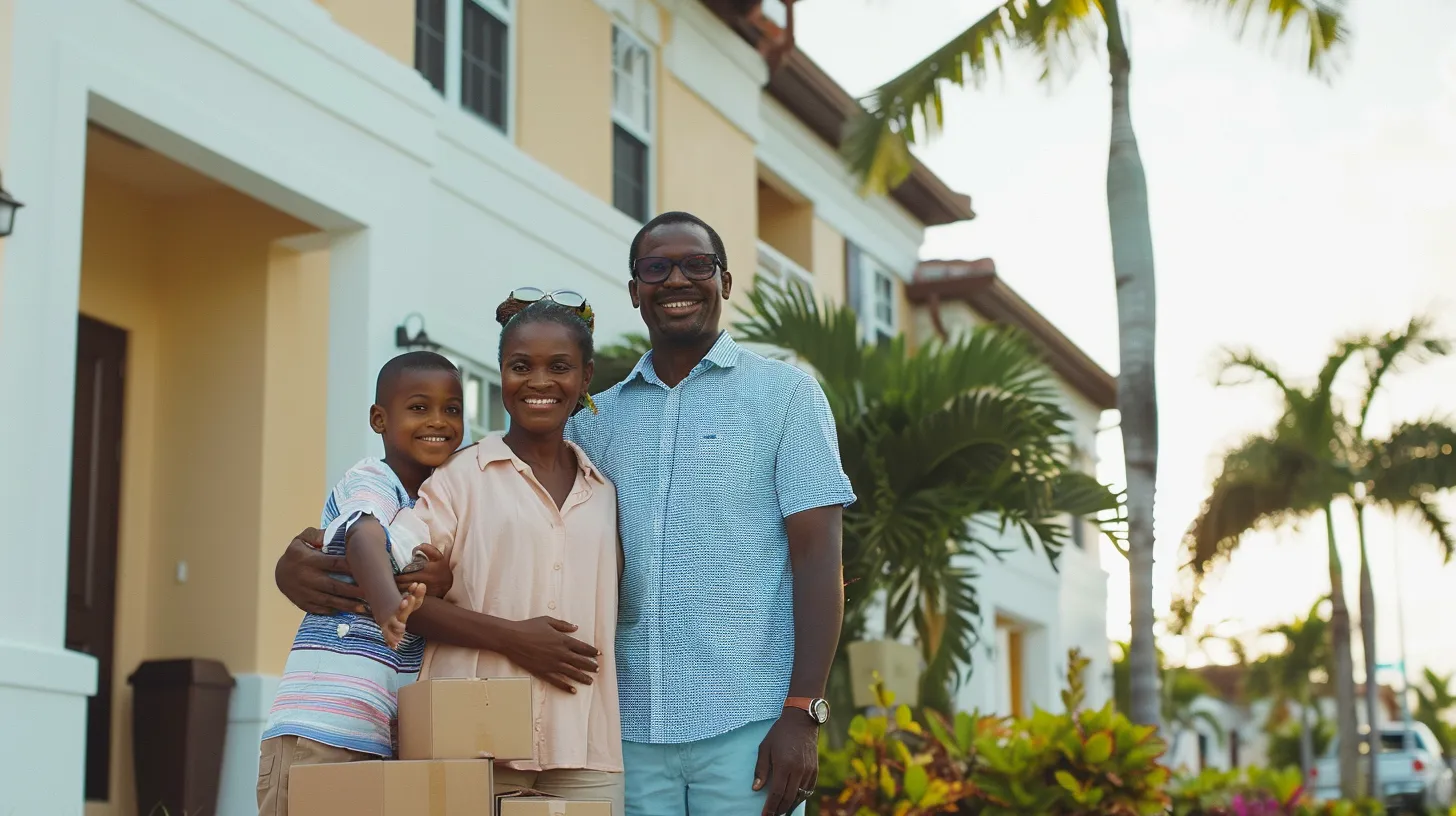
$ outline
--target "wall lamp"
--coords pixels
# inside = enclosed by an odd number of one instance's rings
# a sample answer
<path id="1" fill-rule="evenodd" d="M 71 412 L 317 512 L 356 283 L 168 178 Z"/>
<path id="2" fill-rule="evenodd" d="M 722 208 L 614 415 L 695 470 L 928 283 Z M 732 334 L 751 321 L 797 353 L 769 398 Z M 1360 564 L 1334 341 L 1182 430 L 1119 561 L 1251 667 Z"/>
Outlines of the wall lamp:
<path id="1" fill-rule="evenodd" d="M 412 313 L 405 317 L 402 323 L 396 327 L 396 344 L 398 348 L 409 350 L 421 349 L 432 351 L 437 351 L 441 348 L 440 344 L 433 342 L 426 333 L 423 315 L 416 313 Z M 412 319 L 418 321 L 418 329 L 411 334 L 410 327 Z"/>
<path id="2" fill-rule="evenodd" d="M 0 182 L 0 238 L 9 236 L 12 232 L 17 211 L 24 205 L 8 193 Z"/>

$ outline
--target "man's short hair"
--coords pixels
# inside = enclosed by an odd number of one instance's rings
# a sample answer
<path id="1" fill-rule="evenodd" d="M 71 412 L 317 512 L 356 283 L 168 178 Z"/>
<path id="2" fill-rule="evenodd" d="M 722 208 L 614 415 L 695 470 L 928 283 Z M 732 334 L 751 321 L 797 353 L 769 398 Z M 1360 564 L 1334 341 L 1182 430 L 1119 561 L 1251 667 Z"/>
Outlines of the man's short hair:
<path id="1" fill-rule="evenodd" d="M 384 406 L 388 401 L 390 392 L 395 388 L 401 375 L 408 371 L 446 371 L 459 377 L 459 371 L 451 361 L 442 355 L 432 351 L 421 350 L 403 353 L 391 359 L 380 369 L 376 383 L 375 404 Z"/>
<path id="2" fill-rule="evenodd" d="M 642 239 L 659 227 L 677 225 L 692 225 L 702 228 L 708 235 L 713 252 L 717 255 L 724 270 L 728 270 L 728 261 L 722 240 L 716 231 L 703 220 L 687 212 L 671 211 L 660 214 L 645 224 L 636 234 L 629 247 L 629 274 L 633 271 Z"/>

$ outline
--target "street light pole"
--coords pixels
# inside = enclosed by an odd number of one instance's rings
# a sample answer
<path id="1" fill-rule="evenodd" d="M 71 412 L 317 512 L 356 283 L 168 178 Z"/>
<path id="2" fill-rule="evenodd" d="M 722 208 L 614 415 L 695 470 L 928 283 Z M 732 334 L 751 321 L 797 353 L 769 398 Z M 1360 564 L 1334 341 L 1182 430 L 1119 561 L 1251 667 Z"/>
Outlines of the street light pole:
<path id="1" fill-rule="evenodd" d="M 1410 685 L 1408 676 L 1403 594 L 1400 590 L 1401 579 L 1398 534 L 1398 519 L 1394 513 L 1391 513 L 1391 547 L 1395 573 L 1396 599 L 1400 669 L 1402 681 L 1402 692 L 1400 696 L 1401 710 L 1405 728 L 1404 747 L 1409 751 L 1412 734 L 1412 719 L 1409 703 Z"/>

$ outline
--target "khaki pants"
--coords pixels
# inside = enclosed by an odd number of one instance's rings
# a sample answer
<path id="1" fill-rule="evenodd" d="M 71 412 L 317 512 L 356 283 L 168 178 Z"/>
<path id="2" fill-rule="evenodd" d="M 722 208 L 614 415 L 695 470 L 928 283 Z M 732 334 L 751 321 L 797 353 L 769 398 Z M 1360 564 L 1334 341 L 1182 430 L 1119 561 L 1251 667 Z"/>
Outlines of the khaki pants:
<path id="1" fill-rule="evenodd" d="M 613 816 L 625 816 L 624 799 L 625 795 L 623 774 L 590 770 L 558 769 L 536 772 L 517 771 L 498 764 L 495 768 L 494 781 L 498 792 L 512 788 L 528 788 L 562 798 L 584 800 L 605 800 L 611 802 Z"/>
<path id="2" fill-rule="evenodd" d="M 257 792 L 259 816 L 288 816 L 288 785 L 291 766 L 298 765 L 327 764 L 382 759 L 376 755 L 330 746 L 297 736 L 282 736 L 264 740 L 261 745 Z"/>

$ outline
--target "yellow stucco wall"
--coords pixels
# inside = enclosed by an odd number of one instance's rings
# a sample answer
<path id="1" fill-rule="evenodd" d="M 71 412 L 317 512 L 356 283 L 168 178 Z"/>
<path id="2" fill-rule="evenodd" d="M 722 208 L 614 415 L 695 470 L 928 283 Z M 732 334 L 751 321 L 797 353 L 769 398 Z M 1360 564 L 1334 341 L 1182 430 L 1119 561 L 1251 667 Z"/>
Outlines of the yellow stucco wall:
<path id="1" fill-rule="evenodd" d="M 842 235 L 816 216 L 811 225 L 812 264 L 809 268 L 813 275 L 815 288 L 827 301 L 836 304 L 844 304 L 846 295 L 845 242 Z"/>
<path id="2" fill-rule="evenodd" d="M 143 659 L 182 657 L 220 658 L 232 672 L 279 673 L 299 615 L 272 587 L 271 568 L 284 541 L 318 516 L 323 479 L 327 285 L 327 252 L 300 254 L 274 248 L 273 241 L 311 228 L 223 187 L 187 198 L 157 198 L 91 169 L 86 177 L 80 312 L 128 330 L 122 481 L 117 575 L 111 803 L 90 803 L 87 816 L 132 816 L 133 804 L 129 675 Z M 187 562 L 187 582 L 176 581 L 178 561 Z"/>
<path id="3" fill-rule="evenodd" d="M 516 10 L 517 41 L 516 140 L 522 149 L 598 199 L 608 202 L 612 199 L 612 131 L 611 108 L 612 82 L 612 22 L 607 12 L 591 0 L 539 0 L 519 3 Z"/>
<path id="4" fill-rule="evenodd" d="M 324 498 L 319 486 L 326 483 L 325 446 L 329 254 L 325 248 L 301 253 L 275 246 L 269 261 L 264 349 L 265 381 L 263 392 L 262 488 L 255 589 L 257 597 L 256 672 L 280 675 L 301 615 L 277 590 L 273 576 L 276 559 L 284 544 L 307 524 L 316 524 Z M 366 422 L 368 406 L 358 407 L 358 422 Z"/>
<path id="5" fill-rule="evenodd" d="M 758 237 L 804 268 L 812 270 L 814 265 L 814 227 L 815 219 L 811 203 L 793 201 L 761 180 L 758 184 Z"/>
<path id="6" fill-rule="evenodd" d="M 401 62 L 414 66 L 414 0 L 314 0 L 317 4 L 327 9 L 337 23 Z"/>
<path id="7" fill-rule="evenodd" d="M 723 239 L 738 295 L 731 298 L 725 313 L 725 328 L 743 304 L 756 269 L 757 201 L 756 163 L 753 140 L 666 72 L 661 76 L 659 117 L 660 129 L 658 211 L 682 210 L 693 213 L 712 225 Z"/>

